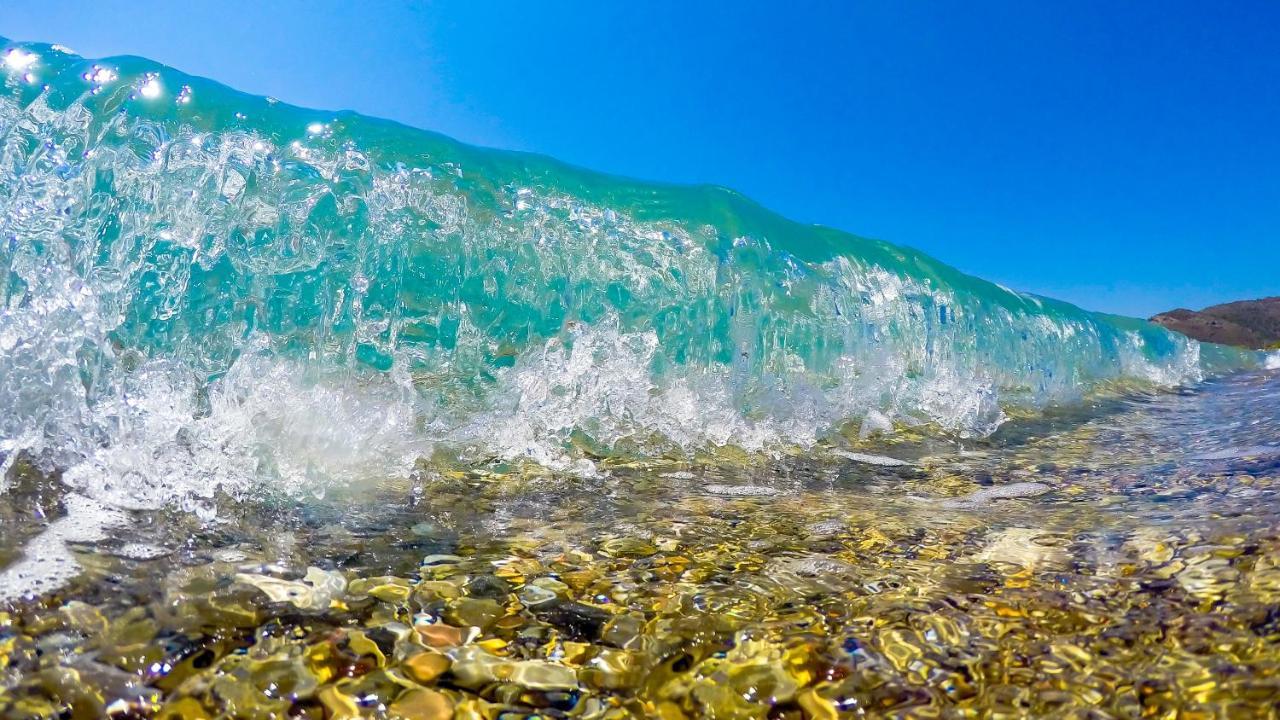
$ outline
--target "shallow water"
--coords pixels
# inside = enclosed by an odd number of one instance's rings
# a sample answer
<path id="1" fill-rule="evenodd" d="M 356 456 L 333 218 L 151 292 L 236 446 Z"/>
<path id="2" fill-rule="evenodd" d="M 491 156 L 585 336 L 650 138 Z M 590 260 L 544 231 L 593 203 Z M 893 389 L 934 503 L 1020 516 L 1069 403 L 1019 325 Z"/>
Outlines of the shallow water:
<path id="1" fill-rule="evenodd" d="M 773 717 L 1273 717 L 1280 690 L 1280 372 L 1235 375 L 1176 393 L 1111 399 L 1010 426 L 986 441 L 949 441 L 901 433 L 859 448 L 863 458 L 818 453 L 767 461 L 602 463 L 608 477 L 590 479 L 492 463 L 467 467 L 422 463 L 412 485 L 392 483 L 304 503 L 228 503 L 212 524 L 180 512 L 134 514 L 102 541 L 70 544 L 84 572 L 62 591 L 13 604 L 0 618 L 0 715 L 7 717 L 96 717 L 112 712 L 135 717 Z M 54 524 L 68 498 L 57 483 L 24 471 L 3 520 L 5 553 Z M 889 466 L 874 455 L 908 462 Z"/>

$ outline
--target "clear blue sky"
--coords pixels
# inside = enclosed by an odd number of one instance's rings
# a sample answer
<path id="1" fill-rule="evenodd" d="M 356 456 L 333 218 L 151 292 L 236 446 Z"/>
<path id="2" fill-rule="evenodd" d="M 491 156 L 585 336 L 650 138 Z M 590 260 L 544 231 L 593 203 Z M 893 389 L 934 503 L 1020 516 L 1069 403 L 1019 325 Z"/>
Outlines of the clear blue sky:
<path id="1" fill-rule="evenodd" d="M 477 144 L 542 152 L 590 168 L 643 178 L 728 185 L 797 220 L 817 222 L 916 247 L 973 274 L 1096 309 L 1144 316 L 1163 309 L 1280 293 L 1280 2 L 802 2 L 436 2 L 47 0 L 0 4 L 0 36 L 62 43 L 87 56 L 138 54 L 256 93 L 317 108 L 347 108 L 428 128 Z"/>

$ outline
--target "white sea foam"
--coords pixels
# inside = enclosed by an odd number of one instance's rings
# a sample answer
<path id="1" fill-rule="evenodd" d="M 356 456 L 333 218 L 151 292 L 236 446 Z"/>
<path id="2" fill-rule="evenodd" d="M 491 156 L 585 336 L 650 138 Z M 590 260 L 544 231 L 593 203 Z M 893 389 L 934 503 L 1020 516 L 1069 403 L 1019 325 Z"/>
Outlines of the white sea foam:
<path id="1" fill-rule="evenodd" d="M 1121 345 L 1120 358 L 1123 370 L 1125 376 L 1143 379 L 1164 387 L 1171 387 L 1199 382 L 1204 376 L 1200 364 L 1200 343 L 1185 340 L 1179 341 L 1179 350 L 1171 362 L 1156 363 L 1147 358 L 1143 352 L 1146 343 L 1142 336 L 1135 332 L 1126 333 L 1127 342 Z"/>
<path id="2" fill-rule="evenodd" d="M 45 593 L 60 587 L 80 572 L 67 543 L 98 541 L 130 521 L 128 512 L 177 506 L 210 520 L 216 515 L 217 494 L 240 498 L 276 492 L 294 495 L 321 495 L 334 485 L 408 475 L 416 459 L 431 452 L 419 429 L 415 394 L 386 375 L 316 378 L 294 363 L 249 356 L 208 389 L 207 406 L 201 407 L 195 385 L 185 375 L 161 364 L 136 370 L 122 395 L 85 410 L 92 427 L 112 427 L 111 439 L 67 466 L 61 481 L 74 491 L 64 499 L 66 514 L 25 545 L 20 560 L 0 573 L 0 600 Z M 153 557 L 164 550 L 134 543 L 125 545 L 119 552 L 133 558 Z"/>
<path id="3" fill-rule="evenodd" d="M 200 404 L 198 389 L 187 375 L 164 367 L 135 371 L 123 395 L 94 407 L 100 422 L 114 421 L 113 441 L 93 450 L 63 472 L 63 482 L 77 491 L 118 508 L 155 509 L 173 503 L 211 518 L 217 493 L 238 497 L 252 492 L 277 491 L 295 495 L 323 493 L 329 486 L 365 477 L 406 476 L 417 458 L 431 453 L 417 429 L 418 416 L 412 389 L 396 383 L 392 375 L 316 376 L 297 364 L 250 354 L 207 389 L 207 404 Z"/>
<path id="4" fill-rule="evenodd" d="M 25 545 L 22 558 L 0 571 L 0 601 L 4 601 L 43 594 L 59 588 L 77 576 L 82 569 L 71 550 L 69 543 L 90 543 L 105 539 L 109 531 L 129 522 L 126 514 L 81 495 L 71 494 L 62 500 L 68 514 L 56 520 Z"/>

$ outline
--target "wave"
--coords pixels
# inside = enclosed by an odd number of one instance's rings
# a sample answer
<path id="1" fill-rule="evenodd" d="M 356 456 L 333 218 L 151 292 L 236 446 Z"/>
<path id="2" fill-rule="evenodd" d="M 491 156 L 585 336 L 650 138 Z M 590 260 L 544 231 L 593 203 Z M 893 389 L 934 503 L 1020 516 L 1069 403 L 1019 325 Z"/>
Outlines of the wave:
<path id="1" fill-rule="evenodd" d="M 989 435 L 1011 411 L 1069 402 L 1118 379 L 1172 385 L 1198 381 L 1206 372 L 1259 363 L 1258 356 L 1202 345 L 1142 321 L 1094 313 L 970 277 L 916 251 L 826 228 L 793 223 L 726 189 L 641 183 L 577 169 L 544 157 L 470 147 L 439 135 L 347 112 L 320 112 L 251 96 L 137 57 L 86 60 L 56 46 L 0 41 L 4 47 L 0 134 L 0 472 L 24 455 L 86 495 L 124 509 L 178 504 L 208 513 L 215 493 L 252 494 L 265 479 L 292 492 L 314 492 L 357 475 L 401 474 L 442 446 L 472 457 L 526 458 L 553 468 L 590 473 L 599 454 L 648 455 L 731 445 L 751 451 L 810 445 L 850 425 L 867 433 L 923 423 L 960 436 Z"/>

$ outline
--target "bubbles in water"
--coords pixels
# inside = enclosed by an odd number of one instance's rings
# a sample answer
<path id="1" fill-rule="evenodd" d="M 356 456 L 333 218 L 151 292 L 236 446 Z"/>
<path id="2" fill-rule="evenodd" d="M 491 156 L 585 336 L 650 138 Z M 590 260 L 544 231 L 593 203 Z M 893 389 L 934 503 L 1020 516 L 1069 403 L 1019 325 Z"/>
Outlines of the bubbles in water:
<path id="1" fill-rule="evenodd" d="M 72 494 L 63 498 L 66 515 L 50 524 L 44 531 L 28 542 L 24 548 L 22 558 L 0 571 L 0 602 L 47 593 L 62 586 L 80 573 L 80 566 L 69 548 L 70 543 L 91 543 L 105 539 L 109 531 L 128 523 L 128 515 L 83 496 Z"/>
<path id="2" fill-rule="evenodd" d="M 329 484 L 408 475 L 415 459 L 431 451 L 417 433 L 413 391 L 384 376 L 318 377 L 298 365 L 261 356 L 247 356 L 208 388 L 203 408 L 199 404 L 201 389 L 162 367 L 140 370 L 122 403 L 102 407 L 98 411 L 115 419 L 117 431 L 111 443 L 95 450 L 63 472 L 63 483 L 116 507 L 152 510 L 177 501 L 186 509 L 208 520 L 215 516 L 218 492 L 234 497 L 265 491 L 301 496 L 311 494 Z"/>

